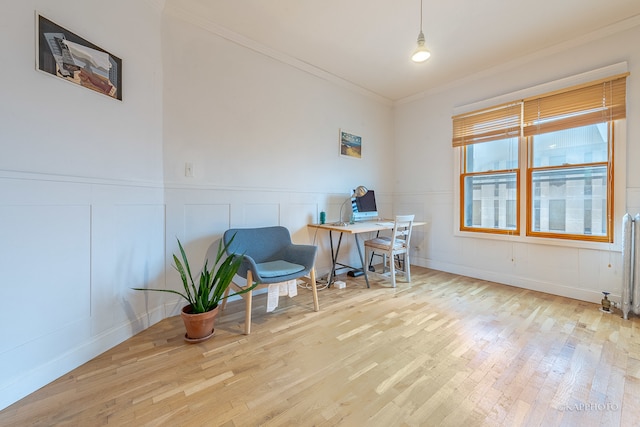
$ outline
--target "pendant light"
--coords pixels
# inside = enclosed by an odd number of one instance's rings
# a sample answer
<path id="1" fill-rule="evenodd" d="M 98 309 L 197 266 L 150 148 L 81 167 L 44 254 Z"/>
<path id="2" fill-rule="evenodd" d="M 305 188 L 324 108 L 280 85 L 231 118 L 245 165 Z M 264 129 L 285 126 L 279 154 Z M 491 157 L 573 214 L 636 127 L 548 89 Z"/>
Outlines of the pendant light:
<path id="1" fill-rule="evenodd" d="M 412 56 L 411 55 L 411 60 L 417 63 L 425 62 L 431 55 L 430 51 L 425 47 L 425 38 L 422 29 L 423 4 L 423 0 L 421 0 L 420 15 L 420 31 L 419 35 L 417 39 L 417 47 Z"/>

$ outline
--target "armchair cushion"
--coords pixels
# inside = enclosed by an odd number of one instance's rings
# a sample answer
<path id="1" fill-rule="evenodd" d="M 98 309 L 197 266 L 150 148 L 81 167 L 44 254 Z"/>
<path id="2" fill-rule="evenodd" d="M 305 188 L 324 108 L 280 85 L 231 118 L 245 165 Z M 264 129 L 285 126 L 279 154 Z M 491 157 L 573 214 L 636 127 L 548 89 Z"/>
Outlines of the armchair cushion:
<path id="1" fill-rule="evenodd" d="M 281 276 L 285 276 L 303 271 L 305 268 L 304 266 L 281 260 L 276 260 L 257 264 L 258 273 L 262 277 L 268 278 Z"/>

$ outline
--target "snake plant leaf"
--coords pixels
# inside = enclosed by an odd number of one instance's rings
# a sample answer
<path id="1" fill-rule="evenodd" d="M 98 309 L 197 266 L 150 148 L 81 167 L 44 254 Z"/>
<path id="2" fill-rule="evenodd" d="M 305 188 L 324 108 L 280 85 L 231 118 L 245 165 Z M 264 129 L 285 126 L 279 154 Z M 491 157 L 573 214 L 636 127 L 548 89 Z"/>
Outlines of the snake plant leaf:
<path id="1" fill-rule="evenodd" d="M 181 292 L 170 289 L 136 288 L 131 289 L 142 291 L 151 291 L 172 293 L 181 296 L 191 307 L 192 313 L 202 313 L 215 309 L 223 299 L 250 291 L 256 287 L 257 283 L 247 286 L 240 291 L 225 295 L 229 287 L 242 264 L 243 255 L 233 253 L 227 256 L 227 250 L 235 235 L 225 245 L 221 239 L 219 243 L 216 254 L 215 262 L 211 267 L 206 260 L 196 282 L 193 277 L 187 256 L 182 244 L 178 238 L 179 256 L 173 254 L 174 267 L 180 276 L 184 290 Z"/>

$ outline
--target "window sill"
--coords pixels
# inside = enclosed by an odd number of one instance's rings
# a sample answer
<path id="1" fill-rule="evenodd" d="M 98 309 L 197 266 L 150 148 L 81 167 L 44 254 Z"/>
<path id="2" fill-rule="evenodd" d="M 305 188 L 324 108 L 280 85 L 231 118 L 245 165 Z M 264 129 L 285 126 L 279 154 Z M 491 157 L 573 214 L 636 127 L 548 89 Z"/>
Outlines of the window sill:
<path id="1" fill-rule="evenodd" d="M 621 240 L 614 237 L 614 243 L 582 241 L 564 239 L 560 239 L 536 237 L 519 235 L 497 234 L 478 232 L 454 230 L 454 236 L 458 237 L 504 241 L 516 243 L 520 243 L 536 245 L 543 245 L 572 248 L 581 249 L 599 250 L 621 252 L 621 244 L 615 242 Z"/>

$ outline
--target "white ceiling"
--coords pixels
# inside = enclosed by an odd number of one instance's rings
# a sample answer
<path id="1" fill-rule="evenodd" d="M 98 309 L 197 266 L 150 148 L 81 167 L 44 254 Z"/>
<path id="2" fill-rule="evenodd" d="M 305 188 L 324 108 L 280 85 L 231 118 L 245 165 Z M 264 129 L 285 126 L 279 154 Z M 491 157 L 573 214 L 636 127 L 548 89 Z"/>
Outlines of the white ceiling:
<path id="1" fill-rule="evenodd" d="M 421 64 L 415 64 L 408 59 L 415 48 L 420 26 L 420 0 L 166 0 L 165 7 L 196 18 L 209 29 L 227 38 L 273 57 L 320 74 L 343 80 L 384 98 L 394 101 L 420 93 L 475 73 L 524 57 L 560 44 L 586 40 L 640 24 L 640 0 L 424 0 L 423 27 L 427 46 L 432 52 L 431 59 Z"/>

